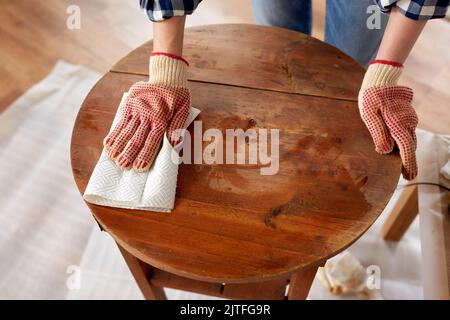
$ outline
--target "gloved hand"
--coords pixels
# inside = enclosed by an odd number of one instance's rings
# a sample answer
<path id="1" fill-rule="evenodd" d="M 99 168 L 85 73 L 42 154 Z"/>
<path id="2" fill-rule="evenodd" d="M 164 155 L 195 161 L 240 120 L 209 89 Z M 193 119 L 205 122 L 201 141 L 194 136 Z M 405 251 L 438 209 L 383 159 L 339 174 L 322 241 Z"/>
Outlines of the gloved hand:
<path id="1" fill-rule="evenodd" d="M 397 85 L 398 78 L 400 77 L 403 66 L 399 63 L 377 60 L 371 63 L 366 73 L 359 93 L 358 102 L 361 116 L 371 135 L 377 152 L 383 154 L 390 153 L 394 147 L 394 142 L 398 146 L 403 165 L 402 172 L 405 179 L 410 180 L 414 179 L 417 175 L 417 165 L 415 151 L 416 153 L 417 143 L 415 131 L 418 123 L 418 118 L 416 113 L 411 104 L 413 97 L 413 90 L 407 87 Z"/>
<path id="2" fill-rule="evenodd" d="M 117 124 L 104 140 L 104 145 L 107 149 L 110 158 L 122 169 L 128 169 L 132 167 L 139 172 L 148 171 L 160 148 L 164 133 L 166 132 L 169 140 L 173 146 L 180 142 L 180 137 L 175 137 L 174 130 L 183 129 L 190 110 L 190 93 L 187 87 L 187 62 L 180 57 L 162 53 L 153 53 L 150 59 L 149 70 L 150 75 L 149 82 L 137 82 L 130 89 L 126 99 L 121 117 Z"/>

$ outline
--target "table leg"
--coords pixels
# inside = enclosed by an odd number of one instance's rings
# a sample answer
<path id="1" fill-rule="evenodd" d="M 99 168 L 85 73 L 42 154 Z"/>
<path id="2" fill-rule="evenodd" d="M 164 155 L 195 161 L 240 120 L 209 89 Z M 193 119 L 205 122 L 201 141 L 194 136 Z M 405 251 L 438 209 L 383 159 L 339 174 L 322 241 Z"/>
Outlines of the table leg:
<path id="1" fill-rule="evenodd" d="M 414 220 L 418 213 L 418 189 L 417 185 L 408 187 L 403 191 L 389 216 L 387 218 L 383 226 L 383 236 L 385 240 L 399 241 L 410 225 Z"/>
<path id="2" fill-rule="evenodd" d="M 292 274 L 290 278 L 288 293 L 288 300 L 305 300 L 307 297 L 316 274 L 318 269 L 320 265 L 315 265 L 299 271 Z"/>
<path id="3" fill-rule="evenodd" d="M 152 267 L 132 255 L 123 248 L 117 243 L 117 245 L 129 268 L 143 295 L 146 300 L 167 300 L 165 293 L 163 288 L 152 285 L 149 280 L 152 272 Z"/>

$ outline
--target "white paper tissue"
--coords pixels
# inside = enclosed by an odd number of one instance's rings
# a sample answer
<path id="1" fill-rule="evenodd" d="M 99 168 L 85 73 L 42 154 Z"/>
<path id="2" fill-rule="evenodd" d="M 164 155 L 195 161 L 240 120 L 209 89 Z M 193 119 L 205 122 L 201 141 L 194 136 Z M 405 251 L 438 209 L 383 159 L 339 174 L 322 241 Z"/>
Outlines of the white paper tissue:
<path id="1" fill-rule="evenodd" d="M 120 170 L 110 158 L 104 148 L 99 160 L 91 176 L 83 197 L 87 202 L 99 205 L 114 207 L 163 212 L 169 212 L 174 208 L 178 170 L 178 165 L 171 158 L 173 149 L 165 134 L 160 152 L 155 159 L 154 163 L 148 172 L 137 172 L 133 170 Z M 197 116 L 201 112 L 198 109 L 191 107 L 189 116 L 185 124 L 186 128 Z M 123 96 L 111 128 L 116 124 L 120 117 L 127 93 L 126 92 Z"/>

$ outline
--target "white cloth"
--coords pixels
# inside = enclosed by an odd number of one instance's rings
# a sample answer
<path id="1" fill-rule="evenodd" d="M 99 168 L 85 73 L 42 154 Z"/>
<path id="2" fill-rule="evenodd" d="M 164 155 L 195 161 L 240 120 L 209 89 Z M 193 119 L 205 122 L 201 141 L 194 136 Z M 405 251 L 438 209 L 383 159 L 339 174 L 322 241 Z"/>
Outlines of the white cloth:
<path id="1" fill-rule="evenodd" d="M 418 189 L 419 195 L 419 205 L 420 235 L 422 250 L 423 272 L 423 290 L 425 299 L 450 299 L 449 284 L 450 274 L 449 276 L 448 255 L 446 245 L 449 228 L 448 211 L 449 201 L 448 194 L 435 185 L 419 185 Z M 439 175 L 439 170 L 448 159 L 448 149 L 450 146 L 450 136 L 434 134 L 421 130 L 417 130 L 418 139 L 420 151 L 417 156 L 418 161 L 420 165 L 417 182 L 425 182 L 443 185 L 449 187 L 450 183 L 444 177 Z"/>
<path id="2" fill-rule="evenodd" d="M 172 160 L 174 156 L 173 149 L 165 133 L 161 148 L 152 166 L 148 172 L 137 172 L 134 170 L 123 170 L 117 167 L 115 163 L 108 156 L 107 152 L 104 148 L 101 155 L 91 176 L 84 194 L 84 199 L 89 202 L 94 204 L 113 207 L 163 212 L 170 212 L 174 207 L 178 169 L 178 164 Z M 127 93 L 125 93 L 120 104 L 112 125 L 110 130 L 112 130 L 120 118 Z M 187 127 L 197 116 L 201 111 L 192 107 L 185 125 Z"/>
<path id="3" fill-rule="evenodd" d="M 59 61 L 48 76 L 30 89 L 3 112 L 0 117 L 0 299 L 64 299 L 68 290 L 66 283 L 69 276 L 67 272 L 71 265 L 79 265 L 92 229 L 98 230 L 87 207 L 81 197 L 75 185 L 70 166 L 70 144 L 72 127 L 79 109 L 86 95 L 101 76 L 97 73 L 85 68 Z"/>
<path id="4" fill-rule="evenodd" d="M 440 173 L 448 180 L 450 180 L 450 158 L 443 167 L 440 169 Z M 450 156 L 450 147 L 448 147 L 448 156 Z"/>

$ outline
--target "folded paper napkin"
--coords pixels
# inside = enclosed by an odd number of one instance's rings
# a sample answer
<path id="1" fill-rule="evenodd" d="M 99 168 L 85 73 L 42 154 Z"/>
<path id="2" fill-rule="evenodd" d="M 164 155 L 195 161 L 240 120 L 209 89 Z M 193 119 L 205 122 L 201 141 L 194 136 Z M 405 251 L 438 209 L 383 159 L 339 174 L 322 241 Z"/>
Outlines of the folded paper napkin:
<path id="1" fill-rule="evenodd" d="M 178 164 L 173 159 L 173 148 L 165 134 L 164 136 L 162 146 L 152 166 L 148 172 L 137 172 L 133 170 L 121 170 L 116 165 L 109 157 L 104 148 L 94 170 L 91 176 L 83 197 L 88 202 L 94 204 L 113 207 L 164 212 L 170 212 L 174 207 L 178 170 Z M 111 129 L 115 126 L 121 115 L 127 93 L 125 92 L 113 122 Z M 201 111 L 192 107 L 185 125 L 186 128 L 197 116 Z"/>

